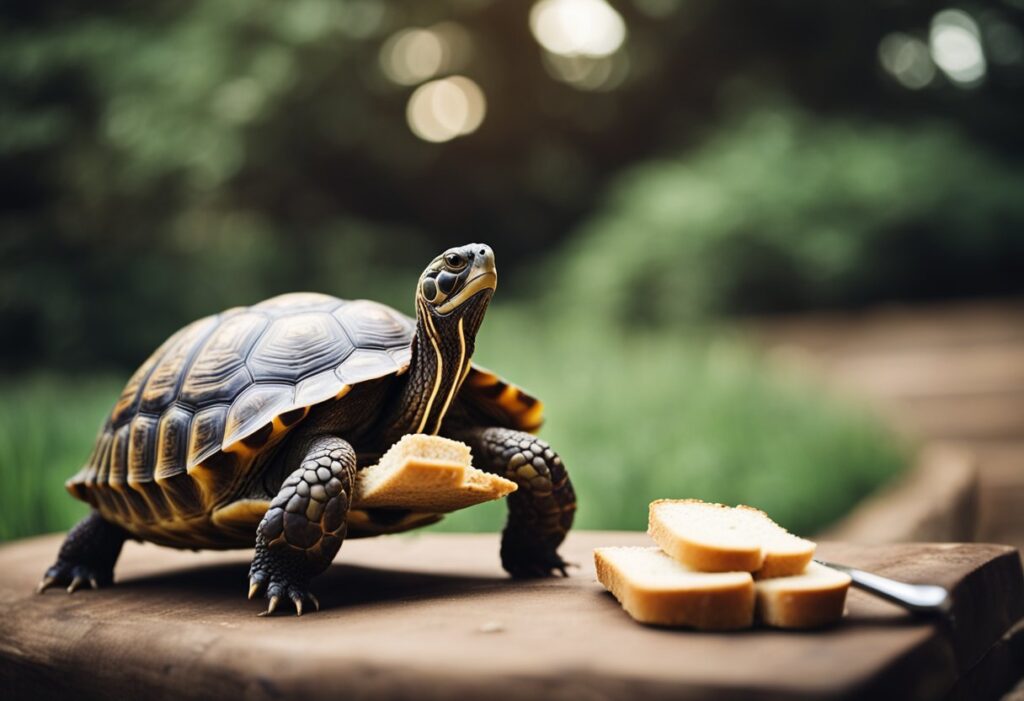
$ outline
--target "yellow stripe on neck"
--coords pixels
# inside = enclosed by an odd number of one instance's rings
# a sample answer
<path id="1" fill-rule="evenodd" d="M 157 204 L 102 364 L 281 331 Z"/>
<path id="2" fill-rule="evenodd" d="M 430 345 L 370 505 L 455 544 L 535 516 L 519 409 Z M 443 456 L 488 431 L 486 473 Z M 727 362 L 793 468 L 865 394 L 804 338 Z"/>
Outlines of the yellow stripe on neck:
<path id="1" fill-rule="evenodd" d="M 452 387 L 449 392 L 447 398 L 438 418 L 437 422 L 432 435 L 439 433 L 442 422 L 456 392 L 461 385 L 461 381 L 465 374 L 466 352 L 466 346 L 463 323 L 463 319 L 460 317 L 458 325 L 458 332 L 460 344 L 460 355 L 458 363 L 459 370 L 453 381 Z"/>
<path id="2" fill-rule="evenodd" d="M 416 433 L 423 433 L 425 427 L 431 412 L 432 407 L 440 388 L 443 372 L 443 361 L 437 338 L 437 332 L 430 315 L 429 311 L 424 303 L 420 300 L 420 308 L 421 316 L 424 322 L 428 337 L 434 349 L 437 361 L 436 374 L 434 386 Z"/>

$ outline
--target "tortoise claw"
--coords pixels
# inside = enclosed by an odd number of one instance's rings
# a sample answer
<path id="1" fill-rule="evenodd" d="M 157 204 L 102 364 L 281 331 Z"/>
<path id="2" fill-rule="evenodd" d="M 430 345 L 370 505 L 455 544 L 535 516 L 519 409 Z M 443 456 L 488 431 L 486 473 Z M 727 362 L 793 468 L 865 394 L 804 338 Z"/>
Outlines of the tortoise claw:
<path id="1" fill-rule="evenodd" d="M 267 610 L 259 614 L 260 617 L 268 616 L 274 613 L 275 609 L 276 610 L 280 600 L 280 596 L 274 596 L 270 598 Z"/>
<path id="2" fill-rule="evenodd" d="M 321 607 L 319 601 L 315 595 L 310 592 L 300 592 L 292 591 L 291 598 L 296 610 L 296 615 L 301 617 L 306 610 L 305 605 L 305 600 L 308 600 L 313 606 L 314 612 L 319 612 Z"/>
<path id="3" fill-rule="evenodd" d="M 42 593 L 54 586 L 66 586 L 67 593 L 71 594 L 87 587 L 96 590 L 112 581 L 112 574 L 86 563 L 76 565 L 66 561 L 59 560 L 47 571 L 42 580 L 36 588 L 36 593 Z"/>
<path id="4" fill-rule="evenodd" d="M 308 581 L 304 578 L 299 579 L 286 573 L 274 572 L 255 565 L 250 570 L 250 584 L 248 594 L 249 599 L 254 599 L 261 590 L 269 601 L 267 609 L 259 615 L 264 616 L 272 615 L 278 609 L 282 602 L 290 602 L 294 607 L 297 616 L 301 616 L 313 610 L 320 611 L 320 602 L 308 590 Z M 312 603 L 312 609 L 307 605 Z"/>

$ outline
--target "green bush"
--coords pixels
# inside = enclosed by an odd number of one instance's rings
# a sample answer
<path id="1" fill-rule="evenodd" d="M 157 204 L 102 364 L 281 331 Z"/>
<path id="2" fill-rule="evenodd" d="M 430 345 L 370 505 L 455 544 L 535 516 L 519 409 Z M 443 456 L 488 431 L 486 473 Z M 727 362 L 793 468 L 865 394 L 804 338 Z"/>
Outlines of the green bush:
<path id="1" fill-rule="evenodd" d="M 1024 270 L 1024 177 L 949 129 L 936 125 L 899 127 L 861 121 L 816 119 L 789 109 L 756 112 L 722 129 L 697 151 L 676 159 L 659 159 L 634 168 L 617 179 L 601 208 L 580 228 L 556 264 L 564 302 L 627 322 L 669 323 L 720 314 L 857 305 L 880 299 L 908 299 L 969 293 L 971 284 L 987 270 L 1006 272 L 1003 293 L 1018 292 Z"/>
<path id="2" fill-rule="evenodd" d="M 578 525 L 585 528 L 645 529 L 648 502 L 657 498 L 693 498 L 758 506 L 797 532 L 812 533 L 835 519 L 905 466 L 905 448 L 865 410 L 824 394 L 820 386 L 767 364 L 738 340 L 720 332 L 697 334 L 627 332 L 572 315 L 497 306 L 482 327 L 475 360 L 532 389 L 545 401 L 547 421 L 540 434 L 562 453 L 579 495 Z M 501 505 L 458 512 L 437 527 L 451 530 L 497 528 L 504 518 Z"/>

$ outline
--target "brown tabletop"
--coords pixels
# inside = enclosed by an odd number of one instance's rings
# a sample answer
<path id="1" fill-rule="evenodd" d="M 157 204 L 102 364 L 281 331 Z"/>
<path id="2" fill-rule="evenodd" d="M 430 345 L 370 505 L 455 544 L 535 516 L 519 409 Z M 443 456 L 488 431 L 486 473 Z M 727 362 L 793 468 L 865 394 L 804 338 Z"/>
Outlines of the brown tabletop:
<path id="1" fill-rule="evenodd" d="M 909 581 L 941 584 L 955 589 L 954 622 L 948 625 L 915 619 L 888 604 L 852 591 L 846 619 L 837 627 L 817 632 L 754 631 L 720 634 L 660 629 L 635 624 L 595 580 L 590 550 L 597 545 L 649 544 L 644 533 L 576 532 L 562 549 L 567 559 L 579 564 L 570 578 L 523 582 L 506 579 L 497 560 L 498 536 L 426 534 L 346 542 L 336 564 L 313 584 L 325 610 L 299 618 L 289 615 L 257 618 L 265 602 L 245 600 L 249 553 L 188 553 L 128 542 L 117 571 L 118 585 L 98 592 L 32 594 L 32 589 L 60 546 L 60 536 L 43 537 L 0 546 L 0 682 L 4 698 L 54 696 L 83 698 L 285 698 L 445 698 L 674 699 L 879 698 L 994 698 L 1022 674 L 1022 639 L 1014 627 L 1024 615 L 1020 558 L 1011 547 L 980 544 L 912 544 L 872 547 L 823 542 L 819 556 Z"/>

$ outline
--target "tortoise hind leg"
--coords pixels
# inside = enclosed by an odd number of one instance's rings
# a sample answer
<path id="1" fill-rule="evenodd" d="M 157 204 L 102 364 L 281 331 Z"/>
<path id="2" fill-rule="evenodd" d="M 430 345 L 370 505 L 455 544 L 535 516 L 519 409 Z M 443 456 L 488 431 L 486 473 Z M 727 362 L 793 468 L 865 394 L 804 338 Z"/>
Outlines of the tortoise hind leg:
<path id="1" fill-rule="evenodd" d="M 465 442 L 471 447 L 475 466 L 516 482 L 519 489 L 508 497 L 509 516 L 502 537 L 501 556 L 503 566 L 512 576 L 521 578 L 546 577 L 557 571 L 564 576 L 566 564 L 556 551 L 572 525 L 576 507 L 575 494 L 562 460 L 546 442 L 526 432 L 497 427 L 468 429 L 455 433 L 452 437 Z"/>
<path id="2" fill-rule="evenodd" d="M 57 560 L 47 571 L 37 588 L 37 592 L 41 593 L 53 586 L 66 584 L 68 593 L 72 593 L 87 583 L 94 589 L 110 584 L 113 580 L 113 569 L 125 541 L 130 536 L 123 528 L 107 521 L 94 511 L 70 530 L 59 552 Z"/>
<path id="3" fill-rule="evenodd" d="M 318 609 L 320 604 L 307 588 L 311 578 L 325 570 L 338 552 L 347 531 L 347 519 L 356 472 L 356 455 L 351 445 L 339 437 L 326 435 L 313 438 L 305 448 L 300 466 L 286 478 L 257 530 L 256 550 L 250 571 L 250 600 L 265 586 L 265 596 L 270 601 L 263 615 L 272 614 L 283 596 L 289 598 L 295 606 L 298 616 L 302 614 L 304 601 L 308 599 Z"/>

